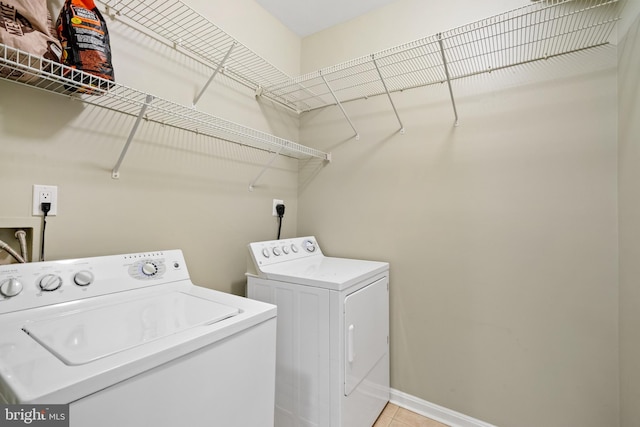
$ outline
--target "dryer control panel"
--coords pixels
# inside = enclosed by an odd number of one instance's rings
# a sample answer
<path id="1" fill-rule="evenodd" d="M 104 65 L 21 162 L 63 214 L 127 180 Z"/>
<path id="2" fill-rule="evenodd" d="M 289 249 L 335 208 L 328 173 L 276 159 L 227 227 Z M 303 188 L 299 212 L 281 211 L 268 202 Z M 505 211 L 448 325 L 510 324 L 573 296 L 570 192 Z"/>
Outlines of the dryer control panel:
<path id="1" fill-rule="evenodd" d="M 310 236 L 296 238 L 250 243 L 249 250 L 252 260 L 257 267 L 264 266 L 306 258 L 314 256 L 323 256 L 322 252 L 314 236 Z"/>
<path id="2" fill-rule="evenodd" d="M 178 250 L 163 251 L 52 261 L 4 265 L 0 266 L 0 314 L 103 295 L 170 283 L 182 280 L 188 280 L 189 276 L 182 252 Z"/>

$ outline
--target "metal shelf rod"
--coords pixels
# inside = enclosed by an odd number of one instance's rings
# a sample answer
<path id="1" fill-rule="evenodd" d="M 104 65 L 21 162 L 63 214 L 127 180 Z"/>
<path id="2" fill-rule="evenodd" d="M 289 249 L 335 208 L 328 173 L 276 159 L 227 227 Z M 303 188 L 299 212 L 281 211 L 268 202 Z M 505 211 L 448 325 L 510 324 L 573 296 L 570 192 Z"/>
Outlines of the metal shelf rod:
<path id="1" fill-rule="evenodd" d="M 454 113 L 455 119 L 454 126 L 459 126 L 459 121 L 457 109 L 454 96 L 452 87 L 450 74 L 449 72 L 448 65 L 446 57 L 444 50 L 444 46 L 440 32 L 438 35 L 438 40 L 442 57 L 444 69 L 447 81 L 449 91 Z"/>
<path id="2" fill-rule="evenodd" d="M 126 155 L 130 145 L 136 133 L 139 126 L 140 122 L 144 115 L 149 105 L 150 105 L 154 98 L 152 95 L 147 95 L 144 103 L 129 134 L 128 138 L 125 144 L 118 160 L 112 171 L 112 179 L 119 179 L 119 170 L 122 163 Z"/>
<path id="3" fill-rule="evenodd" d="M 258 175 L 250 182 L 249 187 L 249 191 L 253 191 L 256 183 L 271 166 L 280 154 L 282 150 L 282 148 L 276 152 L 274 152 L 269 160 L 264 166 Z"/>
<path id="4" fill-rule="evenodd" d="M 331 87 L 328 83 L 326 79 L 322 74 L 321 77 L 334 99 L 337 105 L 338 105 L 346 119 L 352 128 L 355 133 L 355 136 L 356 140 L 360 140 L 360 136 L 358 132 L 353 123 L 346 112 L 344 108 L 338 99 L 335 93 Z"/>
<path id="5" fill-rule="evenodd" d="M 378 65 L 374 55 L 372 55 L 372 61 L 374 65 L 382 83 L 385 91 L 391 104 L 398 121 L 400 125 L 400 133 L 403 134 L 405 133 L 405 129 L 401 119 L 392 98 L 386 83 Z"/>
<path id="6" fill-rule="evenodd" d="M 226 54 L 223 59 L 219 64 L 212 75 L 209 79 L 196 97 L 193 102 L 194 108 L 203 94 L 207 89 L 216 76 L 220 71 L 229 57 L 231 53 L 236 45 L 234 41 Z"/>

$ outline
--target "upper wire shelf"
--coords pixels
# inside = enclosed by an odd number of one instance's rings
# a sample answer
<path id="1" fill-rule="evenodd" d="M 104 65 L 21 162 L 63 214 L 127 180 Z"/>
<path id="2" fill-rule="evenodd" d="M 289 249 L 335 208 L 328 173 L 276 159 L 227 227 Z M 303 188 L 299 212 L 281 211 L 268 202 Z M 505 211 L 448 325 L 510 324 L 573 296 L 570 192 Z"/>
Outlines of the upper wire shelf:
<path id="1" fill-rule="evenodd" d="M 219 67 L 221 73 L 255 91 L 256 94 L 261 95 L 292 110 L 297 111 L 296 105 L 287 97 L 276 96 L 268 92 L 262 92 L 264 88 L 292 78 L 255 53 L 197 12 L 179 0 L 103 0 L 108 14 L 115 14 L 120 19 L 129 20 L 160 36 L 174 46 L 194 55 L 206 64 L 215 69 Z"/>
<path id="2" fill-rule="evenodd" d="M 444 32 L 290 79 L 265 87 L 264 91 L 293 105 L 300 111 L 307 111 L 354 100 L 445 82 L 599 46 L 606 44 L 619 16 L 618 0 L 550 0 L 529 5 Z"/>
<path id="3" fill-rule="evenodd" d="M 176 103 L 103 79 L 46 59 L 0 44 L 0 79 L 12 81 L 61 95 L 66 95 L 86 103 L 133 116 L 137 116 L 148 121 L 178 128 L 239 144 L 278 153 L 296 158 L 307 158 L 314 157 L 327 160 L 331 157 L 324 152 L 216 117 Z"/>
<path id="4" fill-rule="evenodd" d="M 607 44 L 609 36 L 619 18 L 618 0 L 544 0 L 453 29 L 296 77 L 289 76 L 243 45 L 197 12 L 178 0 L 105 0 L 107 10 L 132 21 L 161 36 L 174 45 L 181 47 L 226 76 L 254 90 L 258 94 L 299 113 L 355 100 L 454 80 Z"/>

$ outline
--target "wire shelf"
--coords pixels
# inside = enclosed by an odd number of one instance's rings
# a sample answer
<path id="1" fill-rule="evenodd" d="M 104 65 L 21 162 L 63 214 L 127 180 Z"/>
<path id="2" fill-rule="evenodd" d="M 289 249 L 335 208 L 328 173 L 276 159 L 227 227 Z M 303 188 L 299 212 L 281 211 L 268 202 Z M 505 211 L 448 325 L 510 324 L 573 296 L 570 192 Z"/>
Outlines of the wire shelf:
<path id="1" fill-rule="evenodd" d="M 132 21 L 158 35 L 174 46 L 189 52 L 214 69 L 220 67 L 223 74 L 262 95 L 294 111 L 299 111 L 289 98 L 277 96 L 268 92 L 262 93 L 262 89 L 292 78 L 242 44 L 190 7 L 178 0 L 106 0 L 105 3 L 108 13 L 114 12 L 121 19 Z"/>
<path id="2" fill-rule="evenodd" d="M 299 113 L 354 100 L 440 83 L 607 44 L 609 36 L 619 18 L 618 0 L 545 0 L 447 31 L 297 77 L 288 76 L 179 0 L 106 0 L 107 9 L 155 33 L 174 45 L 179 46 L 213 68 L 218 69 L 226 76 L 256 91 L 256 93 Z"/>
<path id="3" fill-rule="evenodd" d="M 434 35 L 294 78 L 286 75 L 179 0 L 106 0 L 107 9 L 140 25 L 180 47 L 216 70 L 203 91 L 218 72 L 255 90 L 257 95 L 261 95 L 297 112 L 309 111 L 350 101 L 385 94 L 391 93 L 418 87 L 447 82 L 458 79 L 607 44 L 619 16 L 618 0 L 546 0 Z M 0 44 L 0 79 L 8 80 L 77 99 L 83 102 L 138 117 L 127 146 L 142 119 L 297 158 L 318 158 L 331 161 L 330 154 L 255 130 L 133 89 Z M 357 130 L 342 109 L 358 137 Z"/>
<path id="4" fill-rule="evenodd" d="M 554 0 L 539 2 L 447 31 L 287 80 L 265 87 L 265 92 L 284 99 L 301 111 L 307 111 L 354 100 L 445 82 L 599 46 L 606 44 L 619 16 L 618 0 Z"/>
<path id="5" fill-rule="evenodd" d="M 247 146 L 298 158 L 309 158 L 313 157 L 328 160 L 330 156 L 326 153 L 253 129 L 190 108 L 83 72 L 4 45 L 0 43 L 0 79 L 18 83 L 61 95 L 69 96 L 82 102 L 133 116 L 139 116 L 143 108 L 145 113 L 143 118 L 148 121 L 170 126 Z"/>

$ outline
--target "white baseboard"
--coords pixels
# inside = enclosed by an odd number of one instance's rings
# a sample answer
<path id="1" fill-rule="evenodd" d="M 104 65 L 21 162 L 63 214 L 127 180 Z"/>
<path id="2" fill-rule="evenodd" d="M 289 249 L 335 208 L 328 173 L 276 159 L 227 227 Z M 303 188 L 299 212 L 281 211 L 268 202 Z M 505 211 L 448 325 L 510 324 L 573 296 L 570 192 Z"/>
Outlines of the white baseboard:
<path id="1" fill-rule="evenodd" d="M 390 399 L 393 404 L 440 422 L 451 427 L 497 427 L 493 425 L 476 419 L 430 402 L 418 398 L 403 392 L 391 388 Z"/>

